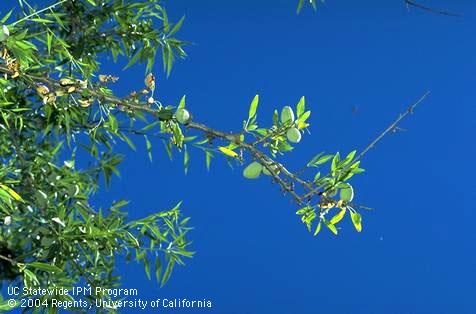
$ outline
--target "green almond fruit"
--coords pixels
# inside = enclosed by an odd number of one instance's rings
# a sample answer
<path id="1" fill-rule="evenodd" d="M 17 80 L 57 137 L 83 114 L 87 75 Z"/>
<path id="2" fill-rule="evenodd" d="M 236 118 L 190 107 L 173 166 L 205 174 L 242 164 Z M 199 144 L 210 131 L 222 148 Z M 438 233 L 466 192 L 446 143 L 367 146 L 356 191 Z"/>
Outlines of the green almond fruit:
<path id="1" fill-rule="evenodd" d="M 300 132 L 297 128 L 293 127 L 288 130 L 286 135 L 288 140 L 293 143 L 299 143 L 302 137 Z"/>
<path id="2" fill-rule="evenodd" d="M 2 25 L 0 28 L 0 42 L 3 42 L 7 40 L 10 34 L 9 31 L 10 30 L 6 27 L 8 26 Z"/>
<path id="3" fill-rule="evenodd" d="M 294 113 L 291 107 L 290 106 L 286 106 L 282 109 L 281 114 L 281 121 L 283 124 L 290 121 L 291 123 L 295 121 Z"/>
<path id="4" fill-rule="evenodd" d="M 186 124 L 189 122 L 190 118 L 190 114 L 186 109 L 180 108 L 176 111 L 175 116 L 178 122 L 182 124 Z"/>
<path id="5" fill-rule="evenodd" d="M 263 169 L 263 167 L 260 163 L 256 162 L 253 162 L 247 166 L 243 171 L 243 176 L 248 179 L 255 179 L 259 177 Z"/>
<path id="6" fill-rule="evenodd" d="M 341 200 L 346 202 L 350 202 L 353 200 L 354 196 L 354 192 L 353 188 L 350 184 L 346 184 L 347 186 L 346 188 L 342 188 L 340 191 L 340 198 Z"/>

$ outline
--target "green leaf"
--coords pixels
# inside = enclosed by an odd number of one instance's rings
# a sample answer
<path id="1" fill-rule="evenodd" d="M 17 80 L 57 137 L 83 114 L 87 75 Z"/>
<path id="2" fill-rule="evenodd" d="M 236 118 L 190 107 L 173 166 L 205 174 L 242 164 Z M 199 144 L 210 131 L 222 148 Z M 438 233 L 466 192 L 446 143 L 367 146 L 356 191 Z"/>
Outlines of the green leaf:
<path id="1" fill-rule="evenodd" d="M 49 24 L 54 22 L 52 21 L 47 19 L 41 18 L 31 18 L 30 21 L 44 24 Z"/>
<path id="2" fill-rule="evenodd" d="M 110 114 L 109 117 L 109 125 L 112 132 L 117 133 L 118 129 L 118 122 L 116 118 L 113 114 Z"/>
<path id="3" fill-rule="evenodd" d="M 352 162 L 353 158 L 355 157 L 356 151 L 355 149 L 354 151 L 350 152 L 344 159 L 342 162 L 342 167 L 344 167 L 348 165 L 348 164 Z"/>
<path id="4" fill-rule="evenodd" d="M 322 223 L 322 221 L 320 220 L 316 227 L 314 234 L 314 236 L 317 236 L 321 229 Z"/>
<path id="5" fill-rule="evenodd" d="M 332 175 L 335 176 L 336 170 L 337 172 L 337 167 L 340 160 L 340 156 L 339 152 L 335 154 L 334 157 L 332 161 L 331 168 Z"/>
<path id="6" fill-rule="evenodd" d="M 170 258 L 163 276 L 162 279 L 161 283 L 161 287 L 165 285 L 169 279 L 175 264 L 175 259 L 172 257 Z"/>
<path id="7" fill-rule="evenodd" d="M 27 269 L 23 269 L 24 278 L 24 285 L 28 287 L 35 284 L 39 285 L 39 282 L 37 277 L 34 273 Z"/>
<path id="8" fill-rule="evenodd" d="M 346 212 L 346 208 L 342 208 L 337 214 L 331 218 L 330 223 L 334 225 L 341 221 L 344 217 Z"/>
<path id="9" fill-rule="evenodd" d="M 305 0 L 299 0 L 296 13 L 299 14 L 302 9 L 305 2 Z"/>
<path id="10" fill-rule="evenodd" d="M 311 115 L 311 111 L 305 111 L 298 119 L 298 127 L 299 129 L 303 129 L 309 126 L 309 124 L 305 122 L 309 117 Z"/>
<path id="11" fill-rule="evenodd" d="M 148 155 L 150 161 L 152 162 L 152 150 L 151 152 L 152 147 L 151 143 L 147 136 L 148 135 L 144 135 L 145 140 L 146 144 L 146 147 Z"/>
<path id="12" fill-rule="evenodd" d="M 9 187 L 5 185 L 1 184 L 0 183 L 0 188 L 6 191 L 12 197 L 17 201 L 24 202 L 24 201 L 20 195 L 15 191 Z"/>
<path id="13" fill-rule="evenodd" d="M 144 269 L 149 280 L 151 279 L 150 268 L 149 260 L 146 258 L 148 257 L 145 257 L 143 262 L 144 264 Z"/>
<path id="14" fill-rule="evenodd" d="M 320 165 L 325 163 L 329 160 L 335 156 L 330 154 L 328 155 L 326 155 L 319 158 L 315 163 L 315 165 Z"/>
<path id="15" fill-rule="evenodd" d="M 314 177 L 313 181 L 316 182 L 318 181 L 321 175 L 321 172 L 317 172 L 315 176 Z"/>
<path id="16" fill-rule="evenodd" d="M 317 155 L 308 162 L 307 166 L 310 167 L 316 167 L 327 162 L 328 161 L 335 156 L 330 154 L 323 156 L 323 153 L 321 153 Z"/>
<path id="17" fill-rule="evenodd" d="M 179 104 L 178 107 L 179 108 L 185 108 L 185 104 L 186 96 L 184 95 L 181 99 Z"/>
<path id="18" fill-rule="evenodd" d="M 187 174 L 188 172 L 190 157 L 189 159 L 189 154 L 187 148 L 186 144 L 185 146 L 184 144 L 184 162 L 183 160 L 184 166 L 184 173 Z"/>
<path id="19" fill-rule="evenodd" d="M 162 272 L 162 266 L 160 258 L 157 256 L 155 260 L 155 274 L 157 282 L 160 283 L 161 276 Z"/>
<path id="20" fill-rule="evenodd" d="M 185 16 L 184 16 L 179 20 L 180 21 L 176 23 L 172 29 L 168 34 L 168 36 L 172 36 L 181 28 L 185 18 Z"/>
<path id="21" fill-rule="evenodd" d="M 50 272 L 61 273 L 64 271 L 58 267 L 54 265 L 49 264 L 40 262 L 33 262 L 28 264 L 27 263 L 28 267 L 32 267 L 43 271 Z"/>
<path id="22" fill-rule="evenodd" d="M 13 11 L 13 9 L 11 10 L 0 20 L 0 24 L 4 24 L 8 19 L 11 15 Z"/>
<path id="23" fill-rule="evenodd" d="M 358 232 L 361 232 L 362 230 L 362 223 L 361 225 L 362 220 L 361 215 L 358 213 L 354 211 L 350 211 L 351 217 L 352 222 L 355 228 Z"/>
<path id="24" fill-rule="evenodd" d="M 129 68 L 133 65 L 138 61 L 140 56 L 141 56 L 141 52 L 139 49 L 129 60 L 129 61 L 123 69 L 124 70 L 128 69 Z"/>
<path id="25" fill-rule="evenodd" d="M 12 197 L 11 196 L 9 193 L 2 189 L 0 189 L 0 201 L 1 199 L 4 203 L 9 204 L 10 204 L 10 201 Z"/>
<path id="26" fill-rule="evenodd" d="M 323 220 L 327 228 L 335 235 L 339 234 L 338 233 L 337 229 L 330 221 L 323 219 L 325 220 Z"/>
<path id="27" fill-rule="evenodd" d="M 296 108 L 296 112 L 298 119 L 301 117 L 305 110 L 305 98 L 306 97 L 302 96 L 299 101 Z"/>
<path id="28" fill-rule="evenodd" d="M 253 99 L 250 105 L 249 112 L 248 120 L 250 120 L 254 117 L 256 113 L 259 100 L 259 95 L 256 95 Z"/>
<path id="29" fill-rule="evenodd" d="M 208 172 L 210 169 L 211 161 L 211 157 L 212 159 L 213 155 L 210 151 L 206 150 L 208 151 L 205 151 L 206 161 L 206 166 Z"/>
<path id="30" fill-rule="evenodd" d="M 307 205 L 306 206 L 296 211 L 296 214 L 299 215 L 303 215 L 312 211 L 313 208 L 311 206 Z"/>

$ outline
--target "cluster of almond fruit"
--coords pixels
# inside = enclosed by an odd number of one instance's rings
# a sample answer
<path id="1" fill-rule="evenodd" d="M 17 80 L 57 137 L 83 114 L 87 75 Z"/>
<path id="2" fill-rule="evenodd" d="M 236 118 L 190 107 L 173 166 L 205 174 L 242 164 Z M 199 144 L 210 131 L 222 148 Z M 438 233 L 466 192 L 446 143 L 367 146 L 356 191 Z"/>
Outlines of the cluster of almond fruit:
<path id="1" fill-rule="evenodd" d="M 284 106 L 281 112 L 280 118 L 282 125 L 286 125 L 290 127 L 286 130 L 286 137 L 289 142 L 294 143 L 299 143 L 302 137 L 301 132 L 296 126 L 294 113 L 293 109 L 289 106 Z M 269 176 L 272 175 L 271 170 L 275 175 L 279 174 L 281 165 L 277 163 L 271 163 L 266 165 L 266 166 L 256 161 L 254 161 L 247 166 L 243 171 L 243 176 L 248 179 L 257 179 L 262 173 Z"/>

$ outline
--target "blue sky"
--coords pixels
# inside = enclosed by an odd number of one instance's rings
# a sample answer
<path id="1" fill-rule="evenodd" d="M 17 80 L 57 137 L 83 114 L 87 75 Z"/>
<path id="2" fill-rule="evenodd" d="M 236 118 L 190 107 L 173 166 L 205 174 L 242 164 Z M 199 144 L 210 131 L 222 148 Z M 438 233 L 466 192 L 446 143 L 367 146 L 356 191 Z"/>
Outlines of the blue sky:
<path id="1" fill-rule="evenodd" d="M 167 80 L 157 63 L 158 93 L 163 100 L 176 103 L 184 93 L 195 120 L 221 130 L 239 130 L 253 96 L 258 93 L 261 99 L 258 115 L 263 124 L 269 123 L 272 111 L 285 105 L 295 105 L 302 95 L 306 96 L 308 108 L 312 110 L 311 131 L 291 154 L 282 159 L 292 169 L 298 169 L 317 153 L 361 149 L 426 90 L 432 93 L 402 126 L 406 131 L 389 136 L 365 157 L 362 165 L 368 171 L 352 181 L 356 191 L 356 201 L 376 209 L 363 214 L 364 231 L 357 234 L 348 220 L 337 237 L 324 230 L 314 239 L 295 214 L 297 207 L 267 179 L 249 181 L 242 177 L 240 168 L 230 169 L 224 160 L 215 157 L 210 173 L 206 171 L 203 154 L 193 150 L 188 175 L 184 175 L 181 158 L 170 163 L 161 143 L 153 143 L 154 163 L 149 163 L 144 147 L 135 153 L 122 146 L 118 149 L 128 154 L 121 168 L 122 176 L 115 179 L 110 189 L 96 199 L 104 208 L 114 199 L 125 198 L 131 200 L 130 215 L 134 219 L 172 206 L 182 199 L 185 214 L 192 217 L 195 257 L 184 267 L 177 267 L 167 285 L 160 289 L 154 281 L 149 281 L 140 265 L 119 263 L 118 272 L 123 276 L 123 287 L 138 288 L 143 299 L 167 298 L 210 299 L 214 303 L 211 311 L 175 311 L 169 312 L 249 313 L 474 313 L 476 284 L 475 219 L 476 185 L 474 181 L 475 132 L 476 32 L 476 4 L 471 1 L 421 1 L 426 4 L 465 14 L 462 19 L 439 16 L 412 9 L 408 12 L 401 1 L 328 1 L 316 12 L 305 10 L 297 17 L 295 13 L 295 1 L 192 1 L 178 0 L 165 3 L 173 19 L 186 15 L 181 37 L 195 43 L 187 49 L 190 57 L 177 63 Z M 119 74 L 118 94 L 143 81 L 143 68 Z M 105 70 L 111 68 L 104 59 Z"/>

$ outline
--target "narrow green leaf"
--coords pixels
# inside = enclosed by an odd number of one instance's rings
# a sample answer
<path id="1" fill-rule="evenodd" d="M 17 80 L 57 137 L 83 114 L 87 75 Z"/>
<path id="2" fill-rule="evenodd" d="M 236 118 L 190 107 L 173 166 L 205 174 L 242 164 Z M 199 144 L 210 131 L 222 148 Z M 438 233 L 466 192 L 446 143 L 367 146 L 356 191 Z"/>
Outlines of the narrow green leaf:
<path id="1" fill-rule="evenodd" d="M 13 11 L 13 9 L 11 10 L 0 20 L 0 24 L 4 24 L 8 19 L 11 15 Z"/>
<path id="2" fill-rule="evenodd" d="M 172 257 L 171 257 L 168 263 L 165 271 L 162 278 L 161 285 L 162 286 L 164 286 L 169 279 L 172 272 L 173 268 L 175 264 L 175 259 Z"/>
<path id="3" fill-rule="evenodd" d="M 184 145 L 184 171 L 186 175 L 188 173 L 189 161 L 189 155 L 186 145 Z"/>
<path id="4" fill-rule="evenodd" d="M 327 162 L 328 161 L 335 156 L 330 154 L 323 156 L 323 153 L 321 153 L 317 155 L 306 165 L 309 167 L 316 167 Z"/>
<path id="5" fill-rule="evenodd" d="M 185 108 L 185 104 L 186 96 L 184 95 L 181 99 L 179 104 L 178 107 L 179 108 Z"/>
<path id="6" fill-rule="evenodd" d="M 148 155 L 150 161 L 152 162 L 152 153 L 151 148 L 152 150 L 152 145 L 150 141 L 147 136 L 148 135 L 144 135 L 145 140 L 146 144 L 146 147 Z"/>
<path id="7" fill-rule="evenodd" d="M 144 268 L 147 276 L 149 280 L 151 279 L 150 268 L 149 260 L 146 258 L 148 257 L 146 257 L 143 262 L 144 264 Z"/>
<path id="8" fill-rule="evenodd" d="M 358 213 L 354 211 L 350 211 L 351 217 L 352 222 L 355 228 L 358 232 L 361 232 L 362 230 L 362 223 L 361 225 L 362 220 L 361 215 Z"/>
<path id="9" fill-rule="evenodd" d="M 49 272 L 61 273 L 64 271 L 58 267 L 54 265 L 49 264 L 40 262 L 31 262 L 33 263 L 29 263 L 28 266 L 31 267 L 44 271 Z"/>
<path id="10" fill-rule="evenodd" d="M 112 132 L 117 133 L 118 129 L 118 122 L 116 118 L 113 114 L 110 114 L 109 117 L 109 125 Z"/>
<path id="11" fill-rule="evenodd" d="M 298 119 L 301 117 L 305 110 L 305 98 L 306 97 L 302 96 L 299 101 L 296 108 L 296 112 Z"/>
<path id="12" fill-rule="evenodd" d="M 337 169 L 337 166 L 340 160 L 340 156 L 339 152 L 335 154 L 333 159 L 332 162 L 331 167 L 332 175 L 335 176 L 335 173 Z"/>
<path id="13" fill-rule="evenodd" d="M 160 283 L 161 276 L 162 272 L 162 264 L 160 259 L 159 256 L 156 256 L 155 263 L 155 274 L 157 282 Z"/>
<path id="14" fill-rule="evenodd" d="M 210 169 L 211 161 L 211 157 L 212 159 L 213 155 L 211 152 L 208 151 L 205 151 L 206 159 L 206 167 L 208 172 Z"/>
<path id="15" fill-rule="evenodd" d="M 302 9 L 305 2 L 305 0 L 299 0 L 296 13 L 299 14 Z"/>
<path id="16" fill-rule="evenodd" d="M 348 165 L 352 161 L 355 156 L 356 152 L 356 150 L 355 150 L 351 152 L 344 158 L 344 160 L 342 162 L 342 167 L 344 167 Z"/>
<path id="17" fill-rule="evenodd" d="M 253 99 L 250 105 L 249 112 L 248 120 L 252 119 L 255 116 L 259 100 L 259 95 L 256 95 Z"/>
<path id="18" fill-rule="evenodd" d="M 316 227 L 314 234 L 314 236 L 317 236 L 318 234 L 321 230 L 322 225 L 322 221 L 320 220 Z"/>
<path id="19" fill-rule="evenodd" d="M 334 224 L 333 224 L 329 221 L 324 219 L 324 222 L 327 228 L 335 235 L 339 234 L 338 233 L 337 229 Z"/>
<path id="20" fill-rule="evenodd" d="M 169 37 L 172 36 L 181 28 L 185 18 L 185 16 L 184 16 L 179 20 L 180 21 L 176 23 L 172 29 L 168 34 Z"/>
<path id="21" fill-rule="evenodd" d="M 4 190 L 9 193 L 11 197 L 12 197 L 17 201 L 24 202 L 24 201 L 20 195 L 14 190 L 7 186 L 2 184 L 0 184 L 0 188 Z"/>
<path id="22" fill-rule="evenodd" d="M 337 214 L 331 218 L 330 223 L 334 225 L 341 221 L 344 217 L 346 212 L 346 208 L 342 208 Z"/>
<path id="23" fill-rule="evenodd" d="M 53 36 L 49 30 L 48 29 L 46 36 L 47 34 L 47 46 L 48 54 L 51 54 L 51 50 L 52 44 Z"/>

